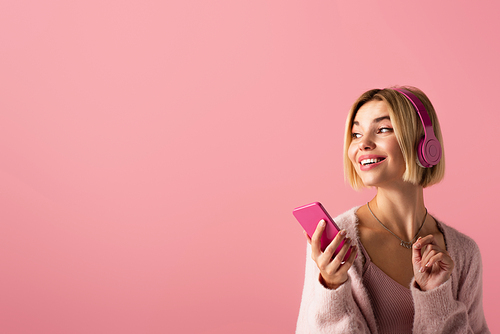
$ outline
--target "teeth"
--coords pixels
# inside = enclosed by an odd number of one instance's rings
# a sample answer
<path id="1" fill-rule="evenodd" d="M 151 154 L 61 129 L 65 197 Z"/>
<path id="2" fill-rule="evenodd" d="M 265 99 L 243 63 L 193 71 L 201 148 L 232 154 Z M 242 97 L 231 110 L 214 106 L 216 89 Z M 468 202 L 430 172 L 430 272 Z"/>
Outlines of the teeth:
<path id="1" fill-rule="evenodd" d="M 382 158 L 377 158 L 375 159 L 365 159 L 361 161 L 361 165 L 364 165 L 362 166 L 369 164 L 371 164 L 379 162 L 383 160 Z"/>

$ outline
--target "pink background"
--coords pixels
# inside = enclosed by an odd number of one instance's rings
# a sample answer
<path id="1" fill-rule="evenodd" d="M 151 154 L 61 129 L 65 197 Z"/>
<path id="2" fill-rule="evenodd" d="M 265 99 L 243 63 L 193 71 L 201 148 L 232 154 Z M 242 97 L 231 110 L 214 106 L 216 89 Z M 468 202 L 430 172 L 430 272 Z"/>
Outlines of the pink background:
<path id="1" fill-rule="evenodd" d="M 130 1 L 49 1 L 0 1 L 0 269 L 0 327 L 2 333 L 293 333 L 302 289 L 306 242 L 290 210 L 311 201 L 321 201 L 334 216 L 367 200 L 374 192 L 357 193 L 343 183 L 342 145 L 345 116 L 351 104 L 366 89 L 409 83 L 426 91 L 439 113 L 445 140 L 448 173 L 443 183 L 426 190 L 427 207 L 436 217 L 473 237 L 482 251 L 484 268 L 484 307 L 491 332 L 500 332 L 498 313 L 498 197 L 500 156 L 497 146 L 500 119 L 498 93 L 500 51 L 498 5 L 491 3 L 420 1 L 412 7 L 401 1 Z"/>

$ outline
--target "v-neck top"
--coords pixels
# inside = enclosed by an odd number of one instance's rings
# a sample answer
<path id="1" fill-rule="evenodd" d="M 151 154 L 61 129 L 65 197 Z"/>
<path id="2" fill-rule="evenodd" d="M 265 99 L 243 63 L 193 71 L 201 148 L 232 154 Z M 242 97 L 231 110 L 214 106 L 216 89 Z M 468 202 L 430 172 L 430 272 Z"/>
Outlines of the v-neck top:
<path id="1" fill-rule="evenodd" d="M 363 269 L 362 278 L 369 295 L 377 325 L 379 333 L 397 334 L 408 333 L 412 333 L 414 317 L 414 304 L 412 294 L 410 289 L 403 286 L 391 278 L 372 262 L 367 252 L 360 241 L 360 248 L 366 260 Z"/>

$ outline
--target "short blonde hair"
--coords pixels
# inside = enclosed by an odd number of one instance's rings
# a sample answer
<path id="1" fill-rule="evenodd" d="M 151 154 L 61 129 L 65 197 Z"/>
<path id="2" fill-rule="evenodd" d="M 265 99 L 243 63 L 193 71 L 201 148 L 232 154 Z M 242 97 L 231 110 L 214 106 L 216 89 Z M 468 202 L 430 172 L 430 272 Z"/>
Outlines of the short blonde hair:
<path id="1" fill-rule="evenodd" d="M 359 97 L 350 110 L 347 118 L 345 131 L 344 150 L 344 176 L 354 190 L 359 190 L 365 187 L 363 182 L 357 173 L 348 155 L 349 147 L 352 141 L 352 132 L 353 122 L 358 110 L 366 103 L 370 101 L 385 101 L 388 106 L 390 119 L 393 125 L 396 137 L 406 164 L 406 169 L 403 175 L 403 180 L 416 185 L 420 185 L 424 188 L 437 183 L 443 179 L 445 168 L 444 149 L 442 135 L 438 119 L 435 110 L 427 96 L 420 90 L 414 87 L 408 86 L 403 87 L 393 87 L 382 89 L 373 89 L 366 92 Z M 430 168 L 423 168 L 417 164 L 417 152 L 418 144 L 424 133 L 424 128 L 413 106 L 409 100 L 395 89 L 406 89 L 413 93 L 424 105 L 431 120 L 435 134 L 441 145 L 442 151 L 441 159 L 438 164 Z"/>

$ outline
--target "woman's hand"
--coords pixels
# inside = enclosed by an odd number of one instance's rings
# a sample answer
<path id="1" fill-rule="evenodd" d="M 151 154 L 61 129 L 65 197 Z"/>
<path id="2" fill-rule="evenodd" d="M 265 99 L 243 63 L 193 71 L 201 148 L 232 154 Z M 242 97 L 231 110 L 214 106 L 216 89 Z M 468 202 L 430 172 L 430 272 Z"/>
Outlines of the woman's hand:
<path id="1" fill-rule="evenodd" d="M 312 259 L 316 262 L 321 274 L 320 281 L 326 288 L 335 289 L 347 281 L 348 276 L 347 272 L 355 260 L 357 251 L 356 246 L 351 246 L 351 239 L 346 237 L 346 230 L 341 230 L 326 248 L 324 252 L 321 251 L 321 237 L 326 225 L 325 221 L 321 219 L 311 239 L 304 233 L 311 245 L 312 251 Z M 333 256 L 334 252 L 339 246 L 343 240 L 346 240 L 340 251 L 334 258 Z M 349 257 L 344 263 L 343 260 L 349 249 L 351 247 L 351 252 Z"/>
<path id="2" fill-rule="evenodd" d="M 418 239 L 413 246 L 412 255 L 413 270 L 416 283 L 417 283 L 422 291 L 430 290 L 436 288 L 449 279 L 454 267 L 454 263 L 447 251 L 440 248 L 436 242 L 433 235 L 429 235 Z"/>

